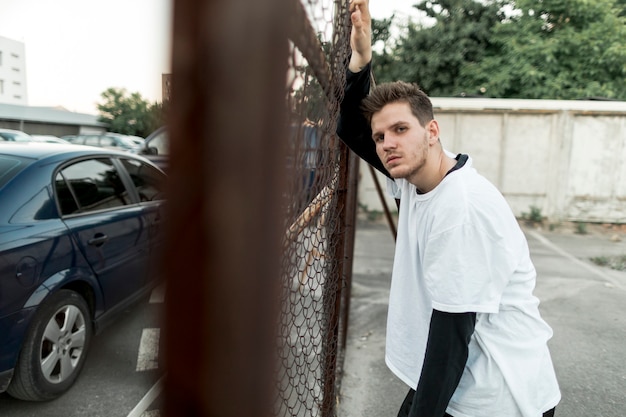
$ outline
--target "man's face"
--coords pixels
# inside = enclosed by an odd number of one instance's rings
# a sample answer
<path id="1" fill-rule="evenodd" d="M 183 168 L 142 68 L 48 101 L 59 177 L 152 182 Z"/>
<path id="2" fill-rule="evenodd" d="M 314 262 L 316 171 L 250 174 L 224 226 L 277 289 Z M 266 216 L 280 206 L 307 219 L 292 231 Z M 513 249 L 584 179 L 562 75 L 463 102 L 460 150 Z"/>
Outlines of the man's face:
<path id="1" fill-rule="evenodd" d="M 438 134 L 432 130 L 431 126 L 435 121 L 429 122 L 425 128 L 420 125 L 419 121 L 412 113 L 408 102 L 394 102 L 386 105 L 378 112 L 373 114 L 371 121 L 372 137 L 376 145 L 376 151 L 383 164 L 393 178 L 405 178 L 413 183 L 426 165 L 429 149 L 429 145 L 433 140 L 433 134 Z"/>

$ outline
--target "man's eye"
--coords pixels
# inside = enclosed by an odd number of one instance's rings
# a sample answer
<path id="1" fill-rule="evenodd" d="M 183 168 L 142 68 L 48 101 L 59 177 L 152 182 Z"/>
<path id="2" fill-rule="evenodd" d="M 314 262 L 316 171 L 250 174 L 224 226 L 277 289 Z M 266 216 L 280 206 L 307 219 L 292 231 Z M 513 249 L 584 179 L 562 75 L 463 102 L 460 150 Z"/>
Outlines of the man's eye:
<path id="1" fill-rule="evenodd" d="M 374 137 L 374 141 L 378 143 L 379 142 L 385 141 L 384 140 L 384 136 L 380 135 Z"/>
<path id="2" fill-rule="evenodd" d="M 400 133 L 406 131 L 407 129 L 407 127 L 403 126 L 398 126 L 396 129 L 396 131 Z"/>

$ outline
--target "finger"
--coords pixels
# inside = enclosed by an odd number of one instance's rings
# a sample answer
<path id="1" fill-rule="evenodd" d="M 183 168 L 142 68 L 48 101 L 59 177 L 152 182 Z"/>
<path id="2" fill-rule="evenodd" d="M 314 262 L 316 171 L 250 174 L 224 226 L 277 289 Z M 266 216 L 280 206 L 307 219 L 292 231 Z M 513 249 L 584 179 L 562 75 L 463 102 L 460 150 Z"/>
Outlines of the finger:
<path id="1" fill-rule="evenodd" d="M 368 8 L 361 5 L 355 5 L 355 9 L 351 14 L 352 25 L 358 24 L 360 28 L 362 26 L 367 26 L 370 24 L 371 18 L 367 9 Z"/>
<path id="2" fill-rule="evenodd" d="M 358 8 L 362 10 L 367 8 L 367 1 L 365 0 L 351 0 L 349 4 L 349 8 L 350 12 L 353 12 Z"/>
<path id="3" fill-rule="evenodd" d="M 362 17 L 361 12 L 359 7 L 357 6 L 355 10 L 351 13 L 351 20 L 353 25 L 356 26 L 360 26 L 362 22 Z"/>
<path id="4" fill-rule="evenodd" d="M 370 20 L 369 1 L 367 0 L 363 0 L 359 8 L 361 12 L 362 18 L 362 20 L 366 21 L 366 22 Z"/>

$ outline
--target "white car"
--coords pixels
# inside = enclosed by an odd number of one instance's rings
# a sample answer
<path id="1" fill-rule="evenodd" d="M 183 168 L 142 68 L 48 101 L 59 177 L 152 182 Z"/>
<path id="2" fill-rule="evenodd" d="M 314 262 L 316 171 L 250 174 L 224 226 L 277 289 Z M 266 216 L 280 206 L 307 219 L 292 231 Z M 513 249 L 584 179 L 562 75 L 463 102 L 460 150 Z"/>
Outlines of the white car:
<path id="1" fill-rule="evenodd" d="M 0 129 L 0 141 L 21 142 L 28 142 L 33 141 L 32 137 L 24 132 L 18 130 L 6 129 Z"/>
<path id="2" fill-rule="evenodd" d="M 33 140 L 39 142 L 54 143 L 65 144 L 69 144 L 70 142 L 53 135 L 44 135 L 32 134 L 34 135 L 30 135 Z"/>
<path id="3" fill-rule="evenodd" d="M 108 133 L 94 134 L 82 134 L 64 137 L 66 139 L 71 143 L 92 146 L 100 147 L 108 149 L 120 150 L 132 153 L 138 153 L 140 147 L 132 140 L 128 136 L 116 133 L 106 132 Z"/>

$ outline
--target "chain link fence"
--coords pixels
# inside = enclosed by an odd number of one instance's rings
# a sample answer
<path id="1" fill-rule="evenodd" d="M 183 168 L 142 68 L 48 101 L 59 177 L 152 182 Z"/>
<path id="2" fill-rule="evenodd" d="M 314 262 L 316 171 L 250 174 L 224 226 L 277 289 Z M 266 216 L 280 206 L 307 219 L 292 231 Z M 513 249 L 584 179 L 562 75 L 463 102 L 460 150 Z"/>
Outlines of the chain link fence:
<path id="1" fill-rule="evenodd" d="M 338 393 L 347 319 L 356 205 L 356 186 L 357 166 L 348 150 L 334 134 L 345 81 L 345 66 L 349 51 L 348 1 L 312 0 L 292 0 L 287 100 L 290 112 L 288 166 L 290 180 L 286 197 L 287 210 L 282 268 L 282 288 L 283 292 L 280 331 L 281 373 L 279 387 L 278 416 L 334 416 Z"/>

